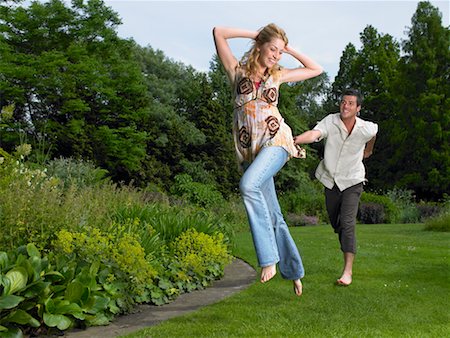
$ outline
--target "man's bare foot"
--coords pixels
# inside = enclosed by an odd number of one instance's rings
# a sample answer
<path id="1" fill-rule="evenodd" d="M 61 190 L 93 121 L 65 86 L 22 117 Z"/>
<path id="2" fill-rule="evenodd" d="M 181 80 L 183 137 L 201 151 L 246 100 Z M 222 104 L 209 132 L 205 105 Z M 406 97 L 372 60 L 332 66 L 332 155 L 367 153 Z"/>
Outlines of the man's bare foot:
<path id="1" fill-rule="evenodd" d="M 264 283 L 268 281 L 275 276 L 276 272 L 276 265 L 270 265 L 272 266 L 263 267 L 261 271 L 261 282 Z"/>
<path id="2" fill-rule="evenodd" d="M 298 279 L 293 281 L 294 287 L 294 292 L 297 296 L 301 296 L 302 294 L 302 284 L 300 279 Z"/>
<path id="3" fill-rule="evenodd" d="M 352 282 L 352 275 L 348 273 L 343 273 L 343 275 L 337 280 L 337 284 L 340 285 L 345 286 L 349 286 Z"/>

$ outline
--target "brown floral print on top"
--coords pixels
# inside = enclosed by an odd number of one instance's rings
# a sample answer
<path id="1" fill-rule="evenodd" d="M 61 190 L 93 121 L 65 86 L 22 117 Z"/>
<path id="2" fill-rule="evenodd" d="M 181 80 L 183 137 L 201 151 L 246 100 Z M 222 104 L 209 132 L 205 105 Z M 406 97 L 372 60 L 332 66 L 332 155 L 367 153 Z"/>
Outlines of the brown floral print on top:
<path id="1" fill-rule="evenodd" d="M 272 103 L 276 101 L 278 96 L 276 88 L 270 88 L 266 90 L 264 90 L 263 95 L 263 96 L 266 100 L 268 103 Z"/>
<path id="2" fill-rule="evenodd" d="M 253 84 L 251 80 L 249 78 L 245 77 L 239 81 L 237 88 L 238 92 L 238 94 L 242 94 L 246 95 L 252 93 L 253 89 Z"/>
<path id="3" fill-rule="evenodd" d="M 273 138 L 278 131 L 280 127 L 280 125 L 278 119 L 274 116 L 270 116 L 266 118 L 267 127 L 271 138 Z"/>
<path id="4" fill-rule="evenodd" d="M 240 129 L 239 134 L 239 139 L 240 145 L 244 148 L 249 148 L 251 144 L 251 138 L 249 133 L 248 132 L 246 127 L 244 126 L 243 125 Z"/>
<path id="5" fill-rule="evenodd" d="M 239 67 L 236 72 L 236 76 L 234 80 L 235 85 L 233 129 L 234 141 L 237 157 L 240 164 L 246 162 L 251 163 L 262 148 L 266 146 L 279 146 L 284 148 L 289 154 L 289 158 L 296 157 L 304 157 L 305 155 L 297 149 L 294 143 L 291 128 L 286 124 L 277 107 L 280 83 L 279 78 L 271 75 L 264 79 L 261 83 L 259 88 L 253 85 L 252 81 L 247 77 L 243 68 Z"/>

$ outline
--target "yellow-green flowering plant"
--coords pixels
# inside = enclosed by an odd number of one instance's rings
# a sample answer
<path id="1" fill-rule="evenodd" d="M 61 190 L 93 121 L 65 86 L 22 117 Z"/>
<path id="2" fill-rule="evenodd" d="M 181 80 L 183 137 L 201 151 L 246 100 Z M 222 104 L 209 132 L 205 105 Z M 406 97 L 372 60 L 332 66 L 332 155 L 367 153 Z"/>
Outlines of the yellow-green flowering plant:
<path id="1" fill-rule="evenodd" d="M 173 242 L 172 246 L 174 254 L 178 259 L 181 264 L 183 271 L 194 279 L 200 280 L 204 287 L 209 281 L 221 277 L 223 273 L 224 266 L 230 262 L 231 258 L 224 240 L 224 236 L 221 232 L 210 235 L 200 232 L 192 227 L 183 233 Z"/>

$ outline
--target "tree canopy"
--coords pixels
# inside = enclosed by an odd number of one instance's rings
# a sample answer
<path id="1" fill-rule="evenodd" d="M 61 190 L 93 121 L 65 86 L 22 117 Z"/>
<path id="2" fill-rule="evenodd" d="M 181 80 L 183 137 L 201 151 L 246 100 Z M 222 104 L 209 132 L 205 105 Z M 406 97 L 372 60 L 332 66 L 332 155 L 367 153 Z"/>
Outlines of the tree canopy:
<path id="1" fill-rule="evenodd" d="M 73 157 L 86 159 L 107 170 L 115 181 L 131 182 L 140 187 L 155 186 L 168 191 L 178 174 L 188 174 L 194 181 L 213 185 L 224 194 L 236 191 L 239 179 L 231 133 L 232 110 L 230 85 L 217 56 L 212 57 L 209 72 L 199 72 L 191 67 L 172 60 L 161 51 L 148 46 L 140 46 L 132 40 L 118 37 L 117 28 L 121 23 L 119 16 L 101 0 L 73 0 L 70 5 L 61 0 L 36 1 L 26 6 L 17 1 L 0 1 L 0 107 L 10 106 L 0 117 L 0 147 L 9 150 L 24 142 L 33 144 L 33 159 L 38 162 L 57 157 Z M 365 95 L 361 117 L 377 122 L 380 127 L 374 154 L 366 163 L 371 190 L 386 190 L 398 187 L 413 190 L 421 199 L 441 199 L 449 189 L 450 180 L 449 131 L 449 28 L 443 26 L 440 12 L 428 2 L 420 2 L 404 41 L 399 42 L 369 24 L 360 34 L 361 48 L 349 43 L 343 51 L 337 76 L 331 85 L 327 75 L 294 84 L 284 84 L 280 93 L 280 111 L 295 135 L 310 128 L 328 113 L 338 111 L 339 96 L 345 88 L 355 87 Z M 278 177 L 277 183 L 284 191 L 295 190 L 308 175 L 312 176 L 320 154 L 320 147 L 312 145 L 306 161 L 291 161 Z"/>

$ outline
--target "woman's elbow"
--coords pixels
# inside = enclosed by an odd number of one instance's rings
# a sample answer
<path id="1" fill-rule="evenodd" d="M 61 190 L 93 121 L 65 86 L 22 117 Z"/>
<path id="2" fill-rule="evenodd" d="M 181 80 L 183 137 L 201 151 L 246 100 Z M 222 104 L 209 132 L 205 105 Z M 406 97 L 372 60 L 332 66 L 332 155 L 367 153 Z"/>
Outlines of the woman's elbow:
<path id="1" fill-rule="evenodd" d="M 323 67 L 319 65 L 316 70 L 316 74 L 317 76 L 322 74 L 324 71 Z"/>
<path id="2" fill-rule="evenodd" d="M 212 30 L 213 35 L 214 37 L 218 37 L 218 36 L 222 35 L 223 31 L 222 27 L 218 26 L 214 26 Z"/>
<path id="3" fill-rule="evenodd" d="M 308 70 L 309 74 L 309 78 L 315 77 L 321 75 L 323 72 L 324 71 L 322 67 L 318 65 L 318 66 L 313 67 L 309 67 Z"/>

